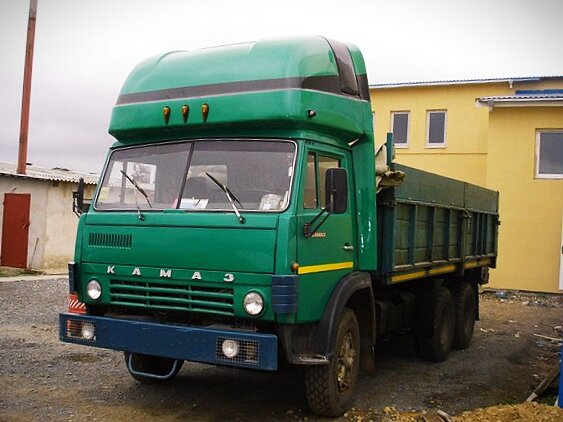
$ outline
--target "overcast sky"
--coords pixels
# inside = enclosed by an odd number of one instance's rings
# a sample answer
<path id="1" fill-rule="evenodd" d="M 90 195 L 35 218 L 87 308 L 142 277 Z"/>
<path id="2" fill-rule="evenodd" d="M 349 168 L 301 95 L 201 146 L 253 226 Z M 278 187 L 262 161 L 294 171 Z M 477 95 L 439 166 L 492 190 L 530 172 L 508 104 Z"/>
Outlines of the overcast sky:
<path id="1" fill-rule="evenodd" d="M 33 72 L 28 162 L 45 167 L 64 167 L 76 170 L 99 172 L 113 139 L 107 132 L 111 111 L 123 82 L 136 63 L 149 56 L 173 50 L 191 50 L 209 46 L 258 40 L 266 37 L 290 35 L 320 35 L 357 44 L 364 53 L 370 83 L 563 75 L 563 0 L 350 0 L 340 1 L 298 0 L 269 1 L 187 0 L 39 0 Z M 17 162 L 25 47 L 29 0 L 0 0 L 0 161 Z"/>

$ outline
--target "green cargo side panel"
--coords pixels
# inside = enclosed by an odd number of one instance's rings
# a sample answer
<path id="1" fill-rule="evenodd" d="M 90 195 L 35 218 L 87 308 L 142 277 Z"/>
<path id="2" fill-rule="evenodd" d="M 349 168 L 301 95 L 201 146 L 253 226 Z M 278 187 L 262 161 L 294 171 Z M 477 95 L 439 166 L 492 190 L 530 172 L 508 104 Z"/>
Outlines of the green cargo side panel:
<path id="1" fill-rule="evenodd" d="M 499 192 L 395 163 L 395 170 L 404 172 L 406 176 L 405 181 L 400 187 L 383 190 L 378 196 L 378 225 L 381 229 L 378 234 L 378 247 L 381 266 L 376 276 L 384 284 L 455 272 L 482 266 L 494 266 L 497 254 L 498 225 L 499 217 L 498 208 Z"/>

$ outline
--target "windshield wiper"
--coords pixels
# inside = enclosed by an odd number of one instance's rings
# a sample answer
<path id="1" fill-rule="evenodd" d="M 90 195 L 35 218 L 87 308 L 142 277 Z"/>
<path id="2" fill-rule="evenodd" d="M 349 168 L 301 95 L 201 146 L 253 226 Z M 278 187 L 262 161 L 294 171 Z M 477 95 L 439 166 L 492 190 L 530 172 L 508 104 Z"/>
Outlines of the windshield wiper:
<path id="1" fill-rule="evenodd" d="M 235 200 L 239 204 L 241 208 L 244 208 L 242 204 L 229 188 L 213 176 L 206 172 L 205 174 L 224 192 L 234 211 L 240 223 L 244 224 L 246 220 L 241 215 L 238 209 L 235 204 Z"/>
<path id="2" fill-rule="evenodd" d="M 126 177 L 128 181 L 130 181 L 133 185 L 145 198 L 150 207 L 152 208 L 152 205 L 147 194 L 141 186 L 131 177 L 124 171 L 120 169 L 120 172 Z"/>

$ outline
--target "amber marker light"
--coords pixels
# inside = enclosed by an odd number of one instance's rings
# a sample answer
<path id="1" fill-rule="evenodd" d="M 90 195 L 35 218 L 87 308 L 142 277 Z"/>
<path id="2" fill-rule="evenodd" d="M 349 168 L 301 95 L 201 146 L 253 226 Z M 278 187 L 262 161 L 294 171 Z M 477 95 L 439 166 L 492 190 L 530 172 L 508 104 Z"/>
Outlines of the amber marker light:
<path id="1" fill-rule="evenodd" d="M 181 109 L 182 116 L 184 124 L 185 122 L 186 124 L 188 119 L 189 113 L 189 106 L 187 105 L 183 105 Z"/>
<path id="2" fill-rule="evenodd" d="M 201 107 L 203 121 L 206 122 L 208 117 L 210 107 L 209 106 L 207 103 L 203 103 Z"/>
<path id="3" fill-rule="evenodd" d="M 165 124 L 168 124 L 170 116 L 170 107 L 166 106 L 165 106 L 162 111 L 163 116 L 164 118 Z"/>
<path id="4" fill-rule="evenodd" d="M 291 270 L 296 273 L 297 272 L 299 268 L 299 264 L 296 262 L 294 262 L 291 266 Z"/>

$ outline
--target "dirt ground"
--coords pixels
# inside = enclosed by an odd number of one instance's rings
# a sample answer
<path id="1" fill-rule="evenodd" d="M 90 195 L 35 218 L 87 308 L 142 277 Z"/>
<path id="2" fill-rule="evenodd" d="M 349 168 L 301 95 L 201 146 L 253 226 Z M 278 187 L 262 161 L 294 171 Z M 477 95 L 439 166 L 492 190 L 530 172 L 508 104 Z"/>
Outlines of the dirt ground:
<path id="1" fill-rule="evenodd" d="M 58 313 L 66 310 L 67 282 L 63 279 L 4 281 L 0 277 L 0 421 L 39 421 L 52 420 L 85 421 L 177 421 L 270 420 L 317 420 L 307 409 L 301 372 L 296 370 L 273 373 L 266 373 L 188 363 L 174 380 L 162 385 L 142 385 L 133 380 L 126 371 L 122 353 L 62 343 L 58 340 Z M 439 364 L 425 362 L 415 356 L 412 338 L 406 335 L 386 339 L 377 346 L 377 373 L 375 377 L 362 376 L 353 408 L 340 421 L 434 421 L 438 411 L 444 411 L 456 421 L 517 420 L 515 412 L 525 412 L 529 420 L 563 421 L 563 410 L 552 407 L 533 404 L 517 407 L 513 405 L 524 401 L 559 359 L 561 343 L 550 339 L 561 339 L 563 331 L 563 296 L 521 295 L 486 293 L 481 295 L 481 321 L 477 323 L 473 344 L 465 351 L 453 351 L 446 362 Z M 483 417 L 476 410 L 471 418 L 462 412 L 501 404 L 501 407 L 483 410 L 487 416 Z M 498 415 L 504 412 L 512 416 L 507 420 Z M 555 398 L 552 390 L 551 404 Z"/>

